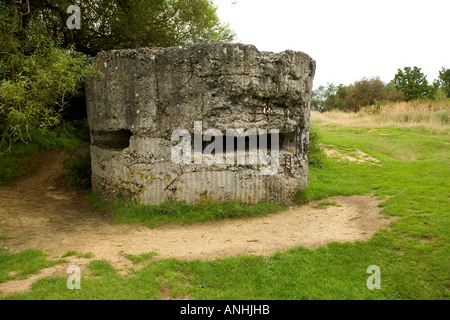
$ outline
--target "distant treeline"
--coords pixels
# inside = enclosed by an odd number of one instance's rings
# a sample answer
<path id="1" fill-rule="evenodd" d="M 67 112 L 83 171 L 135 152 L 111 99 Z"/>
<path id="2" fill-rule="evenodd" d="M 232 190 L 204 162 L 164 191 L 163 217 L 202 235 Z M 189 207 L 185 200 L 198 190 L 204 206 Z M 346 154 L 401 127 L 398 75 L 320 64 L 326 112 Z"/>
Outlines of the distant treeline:
<path id="1" fill-rule="evenodd" d="M 399 69 L 393 80 L 386 84 L 378 78 L 364 79 L 357 81 L 353 84 L 349 85 L 329 83 L 314 90 L 311 105 L 313 109 L 321 111 L 326 111 L 335 109 L 350 112 L 357 112 L 362 107 L 387 102 L 409 101 L 418 99 L 439 100 L 450 98 L 450 70 L 443 67 L 439 74 L 439 78 L 430 85 L 419 67 L 406 67 L 402 69 Z"/>

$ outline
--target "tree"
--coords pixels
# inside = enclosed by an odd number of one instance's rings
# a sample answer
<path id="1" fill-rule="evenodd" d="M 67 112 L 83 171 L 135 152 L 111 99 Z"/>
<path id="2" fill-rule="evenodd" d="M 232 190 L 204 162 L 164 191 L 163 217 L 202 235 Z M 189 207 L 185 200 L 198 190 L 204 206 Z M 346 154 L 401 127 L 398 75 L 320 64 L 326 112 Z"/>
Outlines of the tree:
<path id="1" fill-rule="evenodd" d="M 341 84 L 337 86 L 332 83 L 327 83 L 327 86 L 321 86 L 317 89 L 313 91 L 311 106 L 316 109 L 320 111 L 328 111 L 334 109 L 341 109 L 340 98 L 342 97 L 345 86 Z"/>
<path id="2" fill-rule="evenodd" d="M 93 0 L 87 1 L 65 0 L 1 0 L 0 5 L 0 123 L 1 133 L 0 148 L 8 137 L 25 139 L 30 136 L 25 134 L 30 126 L 34 125 L 43 128 L 55 125 L 61 120 L 61 110 L 82 85 L 85 79 L 94 75 L 92 68 L 85 65 L 86 55 L 93 55 L 102 50 L 160 46 L 164 47 L 199 42 L 227 42 L 232 40 L 235 36 L 228 26 L 220 22 L 217 16 L 217 8 L 211 0 Z M 81 29 L 69 29 L 66 24 L 71 13 L 67 13 L 68 7 L 74 4 L 81 8 Z"/>
<path id="3" fill-rule="evenodd" d="M 45 22 L 50 33 L 53 38 L 60 38 L 62 46 L 66 48 L 72 46 L 78 51 L 91 55 L 95 54 L 102 50 L 144 47 L 164 47 L 203 42 L 230 42 L 234 39 L 235 35 L 226 24 L 221 23 L 217 15 L 217 8 L 211 0 L 102 0 L 78 1 L 81 12 L 81 28 L 69 30 L 65 23 L 70 15 L 66 12 L 69 5 L 77 1 L 69 0 L 33 0 L 31 4 L 31 10 L 39 14 L 40 19 Z"/>
<path id="4" fill-rule="evenodd" d="M 350 85 L 346 86 L 342 84 L 338 85 L 334 101 L 335 108 L 346 112 L 351 111 L 355 111 L 351 109 L 346 105 L 345 104 L 345 100 L 352 90 L 354 90 L 354 85 Z"/>
<path id="5" fill-rule="evenodd" d="M 419 98 L 424 98 L 431 95 L 433 92 L 433 86 L 429 85 L 425 75 L 421 72 L 421 68 L 415 67 L 405 67 L 403 70 L 399 69 L 392 82 L 396 89 L 403 92 L 405 95 L 407 100 L 411 100 Z"/>
<path id="6" fill-rule="evenodd" d="M 450 69 L 446 69 L 443 67 L 441 71 L 439 73 L 439 82 L 440 88 L 442 88 L 447 98 L 450 98 Z"/>
<path id="7" fill-rule="evenodd" d="M 0 2 L 0 122 L 3 128 L 0 141 L 0 149 L 6 139 L 15 137 L 24 140 L 31 138 L 27 133 L 30 126 L 45 128 L 56 125 L 60 120 L 60 113 L 62 108 L 67 102 L 68 97 L 76 92 L 85 78 L 94 75 L 94 69 L 86 65 L 85 59 L 82 55 L 59 48 L 58 43 L 47 34 L 44 24 L 37 19 L 31 19 L 33 14 L 29 9 L 28 2 L 11 1 L 7 3 Z"/>
<path id="8" fill-rule="evenodd" d="M 374 78 L 372 79 L 364 79 L 357 81 L 352 85 L 347 86 L 342 84 L 336 85 L 329 83 L 325 86 L 320 86 L 318 89 L 314 90 L 311 105 L 320 111 L 326 111 L 336 109 L 348 112 L 357 112 L 361 107 L 371 105 L 376 103 L 376 101 L 403 101 L 405 98 L 403 93 L 399 91 L 391 84 L 386 85 L 378 78 Z"/>
<path id="9" fill-rule="evenodd" d="M 342 102 L 342 109 L 345 111 L 350 111 L 357 112 L 361 107 L 366 106 L 373 105 L 377 101 L 400 101 L 405 99 L 403 93 L 395 90 L 391 90 L 378 78 L 374 78 L 372 79 L 364 79 L 356 82 L 348 91 Z"/>
<path id="10" fill-rule="evenodd" d="M 325 111 L 325 102 L 330 95 L 330 94 L 335 92 L 334 86 L 332 83 L 328 83 L 327 86 L 322 86 L 324 85 L 319 86 L 316 90 L 313 90 L 311 101 L 311 108 L 322 112 Z"/>

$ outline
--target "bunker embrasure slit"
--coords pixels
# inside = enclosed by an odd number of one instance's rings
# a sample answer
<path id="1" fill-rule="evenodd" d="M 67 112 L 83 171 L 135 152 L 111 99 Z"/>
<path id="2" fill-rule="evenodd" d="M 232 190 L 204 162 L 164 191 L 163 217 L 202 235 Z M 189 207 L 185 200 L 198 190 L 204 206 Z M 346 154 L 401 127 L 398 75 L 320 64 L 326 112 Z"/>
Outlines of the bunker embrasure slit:
<path id="1" fill-rule="evenodd" d="M 131 131 L 122 129 L 123 130 L 109 131 L 98 131 L 92 134 L 93 145 L 102 149 L 116 150 L 121 151 L 124 149 L 129 147 L 130 141 L 131 136 L 133 135 Z"/>

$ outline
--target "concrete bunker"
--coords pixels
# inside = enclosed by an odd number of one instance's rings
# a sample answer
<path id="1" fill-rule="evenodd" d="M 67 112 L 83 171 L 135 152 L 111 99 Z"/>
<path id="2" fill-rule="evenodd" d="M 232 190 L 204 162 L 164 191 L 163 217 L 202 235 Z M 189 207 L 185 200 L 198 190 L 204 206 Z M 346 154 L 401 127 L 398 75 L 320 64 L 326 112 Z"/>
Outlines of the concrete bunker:
<path id="1" fill-rule="evenodd" d="M 90 61 L 105 75 L 100 79 L 91 80 L 85 88 L 91 137 L 92 191 L 107 201 L 118 195 L 143 203 L 158 204 L 168 201 L 196 202 L 205 200 L 255 202 L 262 201 L 291 202 L 297 189 L 307 184 L 310 117 L 310 103 L 316 62 L 303 52 L 285 51 L 281 53 L 261 52 L 251 45 L 235 44 L 197 44 L 182 47 L 118 50 L 100 53 Z M 173 156 L 180 151 L 179 159 Z"/>

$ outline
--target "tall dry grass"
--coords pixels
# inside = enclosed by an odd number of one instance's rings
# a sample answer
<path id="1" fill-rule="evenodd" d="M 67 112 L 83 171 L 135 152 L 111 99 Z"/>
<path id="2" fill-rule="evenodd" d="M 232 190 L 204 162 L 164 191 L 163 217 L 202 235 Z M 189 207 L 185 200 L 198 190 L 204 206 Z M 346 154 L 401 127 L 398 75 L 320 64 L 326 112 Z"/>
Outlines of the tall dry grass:
<path id="1" fill-rule="evenodd" d="M 450 99 L 438 101 L 415 101 L 378 104 L 361 108 L 359 112 L 355 113 L 348 113 L 337 110 L 334 110 L 322 113 L 315 111 L 311 111 L 312 120 L 324 124 L 328 124 L 344 126 L 361 126 L 365 127 L 382 126 L 423 126 L 435 129 L 446 129 L 450 128 Z"/>

